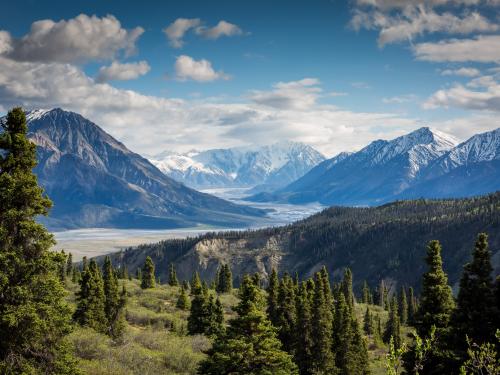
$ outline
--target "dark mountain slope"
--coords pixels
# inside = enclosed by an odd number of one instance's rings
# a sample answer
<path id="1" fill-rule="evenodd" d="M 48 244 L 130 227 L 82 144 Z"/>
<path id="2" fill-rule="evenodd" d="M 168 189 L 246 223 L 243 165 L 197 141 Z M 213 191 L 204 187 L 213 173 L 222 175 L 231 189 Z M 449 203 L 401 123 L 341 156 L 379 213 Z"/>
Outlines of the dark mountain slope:
<path id="1" fill-rule="evenodd" d="M 139 246 L 113 255 L 113 261 L 118 266 L 126 265 L 132 273 L 141 265 L 147 255 L 152 257 L 157 266 L 158 276 L 165 281 L 169 263 L 175 263 L 180 278 L 189 279 L 193 271 L 197 271 L 207 280 L 211 280 L 221 262 L 230 264 L 236 277 L 246 273 L 259 272 L 266 278 L 274 266 L 282 272 L 297 272 L 302 277 L 310 275 L 324 264 L 338 279 L 344 267 L 350 267 L 355 275 L 354 280 L 359 284 L 366 279 L 374 287 L 382 277 L 391 285 L 402 283 L 418 287 L 421 274 L 425 270 L 424 262 L 426 243 L 435 238 L 442 242 L 445 267 L 453 284 L 458 281 L 464 263 L 468 260 L 477 232 L 487 232 L 490 236 L 490 242 L 497 274 L 500 270 L 500 192 L 483 197 L 462 199 L 401 201 L 378 207 L 364 208 L 333 207 L 309 218 L 288 226 L 255 231 L 208 234 L 197 238 L 161 242 L 157 244 Z"/>
<path id="2" fill-rule="evenodd" d="M 180 226 L 192 226 L 201 223 L 228 226 L 241 226 L 252 222 L 254 217 L 264 215 L 262 211 L 247 207 L 236 205 L 212 196 L 195 191 L 167 177 L 146 159 L 128 149 L 95 124 L 78 114 L 57 109 L 47 111 L 35 111 L 28 113 L 29 136 L 37 145 L 37 152 L 39 163 L 35 171 L 41 184 L 54 202 L 54 207 L 48 221 L 49 226 L 69 228 L 74 227 L 111 227 L 164 228 Z"/>

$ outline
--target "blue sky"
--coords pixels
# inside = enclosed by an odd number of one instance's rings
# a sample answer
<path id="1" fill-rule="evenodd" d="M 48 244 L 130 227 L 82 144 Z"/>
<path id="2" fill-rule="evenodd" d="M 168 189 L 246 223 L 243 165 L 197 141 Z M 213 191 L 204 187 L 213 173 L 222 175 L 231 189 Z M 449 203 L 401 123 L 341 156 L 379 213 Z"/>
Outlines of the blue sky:
<path id="1" fill-rule="evenodd" d="M 376 138 L 391 138 L 427 124 L 463 139 L 475 133 L 497 128 L 500 108 L 500 2 L 496 0 L 449 0 L 405 1 L 398 0 L 308 1 L 188 1 L 176 2 L 142 1 L 31 1 L 4 2 L 0 19 L 0 108 L 4 112 L 12 105 L 24 105 L 27 109 L 58 106 L 81 113 L 100 125 L 135 151 L 151 154 L 167 149 L 180 150 L 235 146 L 287 139 L 309 143 L 328 155 L 359 148 Z"/>

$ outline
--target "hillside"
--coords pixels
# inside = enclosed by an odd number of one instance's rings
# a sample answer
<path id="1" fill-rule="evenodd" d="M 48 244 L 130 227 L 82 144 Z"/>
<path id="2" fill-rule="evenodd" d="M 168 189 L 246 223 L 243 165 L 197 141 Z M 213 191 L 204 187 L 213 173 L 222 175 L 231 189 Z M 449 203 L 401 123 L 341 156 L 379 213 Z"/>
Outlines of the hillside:
<path id="1" fill-rule="evenodd" d="M 165 279 L 169 263 L 173 262 L 181 279 L 189 279 L 194 271 L 198 271 L 205 280 L 212 280 L 221 261 L 230 264 L 236 279 L 243 274 L 258 272 L 267 278 L 273 266 L 282 272 L 298 273 L 302 277 L 310 276 L 324 264 L 335 278 L 339 276 L 343 268 L 348 266 L 352 269 L 357 288 L 364 279 L 374 286 L 383 278 L 391 285 L 398 283 L 419 287 L 419 280 L 424 268 L 425 247 L 429 240 L 436 239 L 442 241 L 444 265 L 453 286 L 457 283 L 463 264 L 467 261 L 477 233 L 488 232 L 496 272 L 500 273 L 500 191 L 483 197 L 463 199 L 399 201 L 379 207 L 363 208 L 333 207 L 311 217 L 288 226 L 254 231 L 217 233 L 181 240 L 171 240 L 149 245 L 144 245 L 113 254 L 113 263 L 119 267 L 127 266 L 132 272 L 142 265 L 146 256 L 150 255 L 157 266 L 157 272 L 161 279 Z"/>
<path id="2" fill-rule="evenodd" d="M 238 227 L 253 222 L 256 216 L 263 216 L 263 211 L 237 205 L 209 195 L 198 192 L 166 176 L 146 159 L 131 151 L 95 124 L 78 114 L 59 109 L 31 111 L 27 115 L 29 131 L 28 137 L 37 145 L 38 164 L 35 170 L 38 180 L 55 204 L 46 223 L 51 229 L 91 227 L 146 228 L 165 228 L 195 226 L 201 223 L 222 226 Z"/>

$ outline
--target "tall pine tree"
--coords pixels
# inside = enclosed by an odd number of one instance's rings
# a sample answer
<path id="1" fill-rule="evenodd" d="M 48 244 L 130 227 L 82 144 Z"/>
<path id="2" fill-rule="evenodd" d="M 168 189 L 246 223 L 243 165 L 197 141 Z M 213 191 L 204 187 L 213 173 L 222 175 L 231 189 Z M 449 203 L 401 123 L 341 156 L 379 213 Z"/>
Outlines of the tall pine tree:
<path id="1" fill-rule="evenodd" d="M 40 224 L 35 221 L 36 216 L 47 215 L 52 203 L 43 193 L 32 170 L 36 165 L 36 146 L 27 137 L 27 127 L 25 114 L 21 108 L 15 108 L 7 114 L 6 123 L 1 125 L 4 131 L 0 133 L 0 338 L 0 373 L 11 374 L 37 373 L 50 374 L 70 374 L 76 371 L 69 349 L 64 343 L 63 338 L 71 329 L 71 312 L 65 301 L 65 292 L 57 274 L 57 266 L 62 260 L 59 254 L 49 251 L 54 242 L 53 236 Z"/>
<path id="2" fill-rule="evenodd" d="M 145 260 L 141 274 L 141 288 L 143 289 L 154 288 L 155 286 L 155 266 L 151 258 L 152 257 L 147 256 Z"/>
<path id="3" fill-rule="evenodd" d="M 176 272 L 175 267 L 173 263 L 171 263 L 169 269 L 168 284 L 171 286 L 178 286 L 179 284 L 179 283 Z"/>
<path id="4" fill-rule="evenodd" d="M 274 329 L 264 313 L 264 304 L 265 300 L 260 289 L 255 285 L 250 277 L 245 276 L 240 288 L 240 301 L 234 309 L 238 315 L 235 319 L 231 320 L 226 334 L 217 337 L 205 360 L 201 362 L 198 372 L 202 374 L 217 375 L 223 374 L 294 375 L 298 374 L 297 368 L 289 354 L 281 350 L 281 343 L 277 338 Z"/>

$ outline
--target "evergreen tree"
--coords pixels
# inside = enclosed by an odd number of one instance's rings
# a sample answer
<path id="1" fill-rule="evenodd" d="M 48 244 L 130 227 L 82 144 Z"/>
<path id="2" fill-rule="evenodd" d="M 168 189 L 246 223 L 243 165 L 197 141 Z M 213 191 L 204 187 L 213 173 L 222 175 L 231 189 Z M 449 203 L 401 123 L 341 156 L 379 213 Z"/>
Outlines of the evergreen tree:
<path id="1" fill-rule="evenodd" d="M 255 286 L 250 277 L 245 276 L 240 288 L 240 302 L 234 309 L 239 316 L 231 320 L 226 334 L 217 337 L 212 347 L 208 352 L 208 357 L 200 365 L 198 372 L 202 374 L 218 375 L 223 374 L 245 374 L 266 375 L 270 374 L 281 375 L 293 375 L 298 374 L 297 368 L 290 355 L 281 350 L 281 343 L 276 337 L 274 329 L 263 311 L 264 307 L 264 298 L 259 288 Z"/>
<path id="2" fill-rule="evenodd" d="M 107 329 L 107 334 L 114 339 L 120 339 L 123 333 L 125 324 L 124 321 L 124 315 L 123 310 L 125 306 L 123 303 L 123 295 L 120 295 L 118 284 L 118 279 L 116 273 L 113 268 L 110 257 L 106 256 L 103 267 L 104 302 L 105 300 L 104 309 L 108 324 Z"/>
<path id="3" fill-rule="evenodd" d="M 472 256 L 472 261 L 464 266 L 463 273 L 460 282 L 460 286 L 457 301 L 457 306 L 452 319 L 453 330 L 455 336 L 454 345 L 458 345 L 464 352 L 464 358 L 467 347 L 466 336 L 473 342 L 479 345 L 488 342 L 495 342 L 495 332 L 499 325 L 498 321 L 499 317 L 495 301 L 493 280 L 492 276 L 493 268 L 491 264 L 491 254 L 488 246 L 487 235 L 481 232 L 478 236 Z"/>
<path id="4" fill-rule="evenodd" d="M 186 310 L 190 309 L 190 301 L 184 287 L 181 287 L 179 295 L 177 300 L 176 307 L 182 310 Z"/>
<path id="5" fill-rule="evenodd" d="M 346 301 L 344 293 L 343 292 L 338 294 L 335 309 L 333 329 L 333 348 L 335 355 L 335 364 L 339 369 L 341 374 L 345 374 L 348 367 L 348 358 L 352 335 L 352 318 L 351 311 L 352 311 Z"/>
<path id="6" fill-rule="evenodd" d="M 73 319 L 81 325 L 92 328 L 101 333 L 107 333 L 107 321 L 105 311 L 105 301 L 104 288 L 102 276 L 96 262 L 92 259 L 84 272 L 80 281 L 80 289 L 77 295 L 77 307 Z"/>
<path id="7" fill-rule="evenodd" d="M 365 304 L 369 304 L 370 302 L 370 290 L 368 285 L 366 281 L 365 280 L 363 284 L 362 295 L 362 302 Z"/>
<path id="8" fill-rule="evenodd" d="M 293 349 L 295 346 L 294 340 L 296 336 L 296 311 L 295 302 L 294 283 L 292 279 L 288 274 L 281 281 L 279 285 L 278 298 L 279 303 L 277 311 L 276 326 L 278 329 L 278 337 L 283 344 L 283 349 L 293 355 Z"/>
<path id="9" fill-rule="evenodd" d="M 365 334 L 370 336 L 374 335 L 375 331 L 374 321 L 373 320 L 373 316 L 370 311 L 369 307 L 367 305 L 366 311 L 364 317 L 364 323 L 363 327 Z"/>
<path id="10" fill-rule="evenodd" d="M 312 308 L 312 318 L 313 346 L 311 362 L 311 370 L 313 374 L 330 374 L 336 371 L 334 354 L 332 352 L 332 326 L 333 322 L 332 309 L 331 305 L 326 302 L 331 296 L 325 296 L 325 291 L 330 288 L 324 285 L 326 281 L 323 273 L 316 273 L 315 278 L 315 289 Z"/>
<path id="11" fill-rule="evenodd" d="M 392 337 L 395 349 L 400 349 L 401 345 L 400 318 L 398 312 L 398 305 L 395 295 L 391 301 L 390 305 L 389 318 L 386 324 L 385 330 L 383 336 L 384 342 L 389 343 Z"/>
<path id="12" fill-rule="evenodd" d="M 277 273 L 273 267 L 269 280 L 269 284 L 267 290 L 267 314 L 272 324 L 276 327 L 278 323 L 277 321 L 278 301 L 279 285 L 279 281 Z"/>
<path id="13" fill-rule="evenodd" d="M 199 275 L 198 272 L 194 272 L 192 277 L 190 290 L 190 294 L 193 296 L 198 294 L 201 293 L 202 287 L 201 280 Z"/>
<path id="14" fill-rule="evenodd" d="M 307 283 L 302 283 L 297 299 L 297 322 L 296 337 L 295 341 L 296 345 L 295 354 L 296 362 L 299 368 L 301 375 L 307 375 L 311 374 L 312 362 L 311 363 L 314 340 L 313 333 L 311 306 L 311 299 L 309 295 L 311 293 L 308 289 Z"/>
<path id="15" fill-rule="evenodd" d="M 439 330 L 447 327 L 454 304 L 451 289 L 448 284 L 448 278 L 442 267 L 441 248 L 439 241 L 433 240 L 428 244 L 426 262 L 429 269 L 423 276 L 420 304 L 415 320 L 415 325 L 417 329 L 417 333 L 422 337 L 428 337 L 432 326 L 436 327 L 439 337 Z"/>
<path id="16" fill-rule="evenodd" d="M 141 288 L 143 289 L 154 288 L 155 286 L 155 267 L 151 257 L 147 256 L 145 260 L 141 274 Z"/>
<path id="17" fill-rule="evenodd" d="M 399 311 L 400 321 L 402 325 L 406 325 L 408 320 L 408 305 L 406 293 L 404 286 L 402 286 L 398 297 L 399 297 L 398 303 L 399 305 Z"/>
<path id="18" fill-rule="evenodd" d="M 207 293 L 203 292 L 201 285 L 198 287 L 192 288 L 192 293 L 194 297 L 191 303 L 190 310 L 190 314 L 188 318 L 188 333 L 192 335 L 197 334 L 203 334 L 206 329 L 207 307 L 208 299 Z"/>
<path id="19" fill-rule="evenodd" d="M 261 286 L 261 278 L 259 273 L 257 272 L 252 276 L 252 280 L 256 286 L 260 288 Z"/>
<path id="20" fill-rule="evenodd" d="M 349 349 L 346 355 L 344 371 L 340 371 L 342 375 L 370 375 L 368 351 L 365 339 L 360 330 L 357 320 L 354 317 L 351 321 L 351 332 L 349 345 Z"/>
<path id="21" fill-rule="evenodd" d="M 174 265 L 172 262 L 170 265 L 169 271 L 168 284 L 171 286 L 178 286 L 179 284 L 179 283 Z"/>
<path id="22" fill-rule="evenodd" d="M 66 281 L 67 269 L 66 270 L 67 262 L 67 256 L 63 249 L 60 253 L 61 256 L 60 256 L 58 264 L 58 272 L 60 280 L 60 281 L 64 283 L 65 279 Z"/>
<path id="23" fill-rule="evenodd" d="M 136 279 L 141 281 L 142 279 L 142 272 L 141 268 L 137 268 L 136 273 Z"/>
<path id="24" fill-rule="evenodd" d="M 36 165 L 36 146 L 27 137 L 27 128 L 25 114 L 21 108 L 15 108 L 7 113 L 6 123 L 1 125 L 4 131 L 0 133 L 0 233 L 0 373 L 9 374 L 72 374 L 77 373 L 74 362 L 68 346 L 64 344 L 63 337 L 71 331 L 71 312 L 65 301 L 65 291 L 57 275 L 57 266 L 62 260 L 60 254 L 48 250 L 55 243 L 52 235 L 40 224 L 34 220 L 38 215 L 47 215 L 52 203 L 43 193 L 32 170 Z"/>
<path id="25" fill-rule="evenodd" d="M 68 277 L 72 274 L 73 268 L 73 260 L 71 251 L 68 255 L 67 259 L 66 268 L 66 274 Z"/>
<path id="26" fill-rule="evenodd" d="M 387 292 L 385 286 L 385 285 L 383 278 L 380 282 L 378 290 L 378 304 L 383 308 L 387 307 L 386 306 L 386 300 Z"/>
<path id="27" fill-rule="evenodd" d="M 416 298 L 414 294 L 414 289 L 411 287 L 409 287 L 409 303 L 408 316 L 407 320 L 409 324 L 414 324 L 414 322 L 417 310 L 417 303 Z"/>
<path id="28" fill-rule="evenodd" d="M 344 270 L 344 274 L 342 283 L 342 287 L 346 302 L 351 309 L 353 308 L 354 304 L 354 296 L 352 284 L 353 281 L 351 269 L 347 268 Z"/>
<path id="29" fill-rule="evenodd" d="M 233 287 L 232 273 L 228 264 L 225 264 L 220 267 L 218 274 L 218 280 L 217 284 L 216 289 L 218 293 L 230 293 Z"/>

